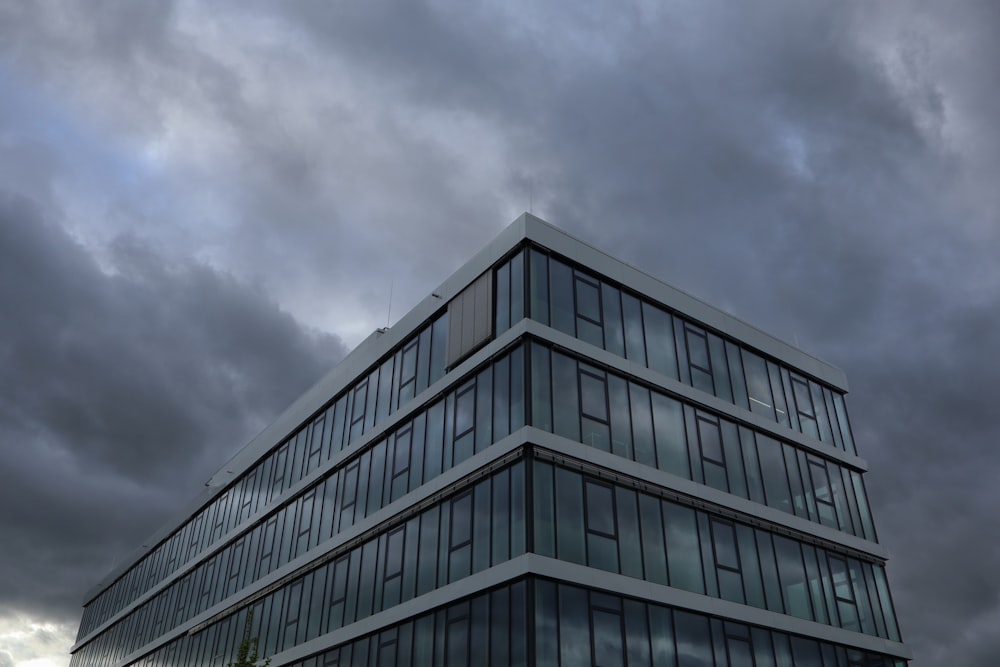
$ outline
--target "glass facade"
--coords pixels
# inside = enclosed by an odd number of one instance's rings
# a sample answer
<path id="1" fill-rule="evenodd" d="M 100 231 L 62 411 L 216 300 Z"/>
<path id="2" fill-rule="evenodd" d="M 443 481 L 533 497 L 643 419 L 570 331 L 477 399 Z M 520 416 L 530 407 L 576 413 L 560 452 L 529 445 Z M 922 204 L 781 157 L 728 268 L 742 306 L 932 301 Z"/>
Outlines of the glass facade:
<path id="1" fill-rule="evenodd" d="M 890 599 L 881 597 L 877 583 L 886 581 L 882 565 L 837 552 L 835 545 L 818 546 L 634 489 L 635 483 L 611 483 L 597 471 L 589 474 L 536 460 L 533 476 L 534 553 L 809 620 L 898 641 L 899 635 Z"/>
<path id="2" fill-rule="evenodd" d="M 575 441 L 780 510 L 872 541 L 876 537 L 860 472 L 822 456 L 704 408 L 537 343 L 530 345 L 532 425 Z"/>
<path id="3" fill-rule="evenodd" d="M 123 566 L 86 600 L 72 667 L 225 665 L 248 630 L 274 665 L 752 665 L 903 665 L 906 661 L 863 480 L 864 467 L 851 436 L 840 373 L 701 305 L 694 307 L 663 286 L 526 215 L 501 236 L 510 244 L 502 259 L 465 268 L 399 324 L 330 373 L 328 399 L 299 409 L 298 425 L 268 444 L 250 443 L 254 453 L 200 509 L 174 525 L 147 553 Z M 549 562 L 593 574 L 554 576 Z M 628 582 L 643 582 L 642 593 L 622 594 Z M 676 600 L 698 599 L 692 609 Z"/>
<path id="4" fill-rule="evenodd" d="M 524 315 L 556 330 L 757 414 L 826 444 L 851 453 L 857 454 L 842 393 L 778 361 L 769 359 L 734 340 L 730 340 L 653 301 L 583 269 L 573 267 L 535 246 L 515 255 L 497 271 L 499 284 L 506 282 L 504 289 L 498 289 L 497 329 L 500 333 Z M 526 284 L 523 294 L 514 294 L 517 288 Z"/>

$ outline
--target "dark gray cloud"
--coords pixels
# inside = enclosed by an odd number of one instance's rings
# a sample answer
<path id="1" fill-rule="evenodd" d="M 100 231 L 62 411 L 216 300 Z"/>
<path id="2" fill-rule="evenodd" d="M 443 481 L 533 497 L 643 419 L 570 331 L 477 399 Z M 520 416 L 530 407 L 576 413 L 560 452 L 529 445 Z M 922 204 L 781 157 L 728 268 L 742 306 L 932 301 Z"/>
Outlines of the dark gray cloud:
<path id="1" fill-rule="evenodd" d="M 40 498 L 17 528 L 27 547 L 4 568 L 44 555 L 23 579 L 64 568 L 66 579 L 135 544 L 200 477 L 172 472 L 191 459 L 208 472 L 239 442 L 340 352 L 337 342 L 303 328 L 299 321 L 355 342 L 385 320 L 390 282 L 397 316 L 526 207 L 648 271 L 844 368 L 852 384 L 850 404 L 861 451 L 871 462 L 869 485 L 904 633 L 922 664 L 978 665 L 999 652 L 1000 586 L 988 576 L 1000 550 L 995 512 L 1000 423 L 991 404 L 998 347 L 1000 168 L 1000 89 L 991 81 L 1000 50 L 996 2 L 807 4 L 778 0 L 744 7 L 718 2 L 630 3 L 304 3 L 156 4 L 0 3 L 0 124 L 0 181 L 32 204 L 6 197 L 0 251 L 7 260 L 0 294 L 19 322 L 0 338 L 0 373 L 24 390 L 0 392 L 5 459 L 22 484 L 9 496 Z M 61 557 L 49 521 L 65 530 L 82 564 Z M 81 495 L 94 498 L 88 510 L 66 506 Z M 84 519 L 104 512 L 115 518 L 98 526 Z M 73 483 L 52 485 L 51 469 Z"/>
<path id="2" fill-rule="evenodd" d="M 4 483 L 0 489 L 0 524 L 5 537 L 0 559 L 0 607 L 62 620 L 76 616 L 82 593 L 112 564 L 111 559 L 136 547 L 157 525 L 191 497 L 218 466 L 345 353 L 335 336 L 307 331 L 262 294 L 226 274 L 194 262 L 171 264 L 148 248 L 124 238 L 113 247 L 109 265 L 100 267 L 84 248 L 26 200 L 0 194 L 0 305 L 5 321 L 0 353 L 0 459 Z"/>

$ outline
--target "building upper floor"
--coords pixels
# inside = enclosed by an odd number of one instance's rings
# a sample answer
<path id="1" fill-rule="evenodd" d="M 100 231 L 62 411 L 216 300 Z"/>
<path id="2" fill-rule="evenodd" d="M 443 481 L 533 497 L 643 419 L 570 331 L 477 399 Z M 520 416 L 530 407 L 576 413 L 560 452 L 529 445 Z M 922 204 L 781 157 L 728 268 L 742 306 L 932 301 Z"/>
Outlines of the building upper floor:
<path id="1" fill-rule="evenodd" d="M 861 477 L 866 464 L 856 455 L 843 397 L 847 385 L 842 372 L 591 247 L 532 216 L 525 214 L 393 327 L 372 335 L 220 470 L 197 500 L 91 592 L 79 635 L 83 639 L 256 522 L 297 499 L 311 480 L 360 464 L 363 456 L 381 456 L 380 488 L 389 489 L 399 480 L 386 462 L 390 440 L 398 459 L 400 434 L 423 418 L 423 436 L 438 419 L 444 444 L 455 461 L 518 428 L 532 426 L 874 543 L 875 536 Z M 485 364 L 475 353 L 492 341 L 498 345 Z M 502 419 L 492 405 L 506 405 Z"/>

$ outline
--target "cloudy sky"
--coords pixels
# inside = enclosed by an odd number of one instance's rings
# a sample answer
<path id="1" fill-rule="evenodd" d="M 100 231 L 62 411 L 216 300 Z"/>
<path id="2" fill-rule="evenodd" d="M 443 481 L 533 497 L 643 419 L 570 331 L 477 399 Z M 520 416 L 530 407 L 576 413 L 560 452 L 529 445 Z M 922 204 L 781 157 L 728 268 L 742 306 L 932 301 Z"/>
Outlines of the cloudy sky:
<path id="1" fill-rule="evenodd" d="M 1000 655 L 1000 412 L 992 395 L 1000 381 L 1000 131 L 1000 4 L 993 2 L 716 2 L 712 0 L 611 2 L 193 2 L 0 0 L 0 667 L 64 665 L 79 622 L 83 592 L 189 499 L 227 458 L 373 329 L 395 320 L 524 210 L 841 367 L 852 381 L 849 404 L 860 449 L 872 466 L 867 478 L 903 632 L 921 666 L 990 664 Z"/>

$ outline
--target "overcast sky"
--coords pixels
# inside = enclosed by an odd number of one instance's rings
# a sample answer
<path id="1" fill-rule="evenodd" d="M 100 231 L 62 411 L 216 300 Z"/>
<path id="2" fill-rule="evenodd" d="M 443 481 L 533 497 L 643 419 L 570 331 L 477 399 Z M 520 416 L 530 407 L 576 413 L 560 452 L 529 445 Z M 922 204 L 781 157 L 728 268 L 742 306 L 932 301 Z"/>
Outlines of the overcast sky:
<path id="1" fill-rule="evenodd" d="M 555 225 L 846 370 L 852 390 L 848 400 L 859 448 L 871 466 L 868 482 L 902 630 L 919 667 L 992 665 L 1000 654 L 1000 414 L 994 396 L 1000 380 L 1000 132 L 1000 2 L 589 2 L 158 2 L 0 0 L 0 667 L 66 665 L 86 590 L 192 497 L 219 466 L 373 329 L 395 321 L 526 208 Z"/>

